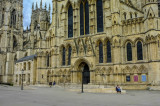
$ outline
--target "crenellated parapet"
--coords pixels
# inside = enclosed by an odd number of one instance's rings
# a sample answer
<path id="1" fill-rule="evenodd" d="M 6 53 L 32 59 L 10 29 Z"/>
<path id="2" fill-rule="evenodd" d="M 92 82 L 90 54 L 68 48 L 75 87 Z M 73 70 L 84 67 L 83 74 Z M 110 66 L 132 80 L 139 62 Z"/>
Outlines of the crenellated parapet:
<path id="1" fill-rule="evenodd" d="M 144 28 L 144 18 L 142 17 L 138 17 L 140 18 L 136 18 L 125 20 L 123 20 L 122 23 L 123 31 L 124 35 L 137 34 L 143 33 L 144 31 L 143 26 Z"/>

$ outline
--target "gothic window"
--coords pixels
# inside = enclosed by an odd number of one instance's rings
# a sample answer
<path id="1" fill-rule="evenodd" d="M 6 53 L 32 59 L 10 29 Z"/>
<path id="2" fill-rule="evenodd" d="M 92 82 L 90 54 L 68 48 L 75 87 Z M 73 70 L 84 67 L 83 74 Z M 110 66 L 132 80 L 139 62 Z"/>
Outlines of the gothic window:
<path id="1" fill-rule="evenodd" d="M 16 24 L 16 11 L 14 9 L 11 13 L 11 25 L 15 26 Z"/>
<path id="2" fill-rule="evenodd" d="M 74 37 L 73 36 L 73 10 L 71 4 L 68 9 L 68 38 Z"/>
<path id="3" fill-rule="evenodd" d="M 108 63 L 111 62 L 111 46 L 110 41 L 107 41 L 107 61 Z"/>
<path id="4" fill-rule="evenodd" d="M 84 35 L 84 20 L 83 7 L 83 3 L 81 1 L 80 8 L 80 35 Z"/>
<path id="5" fill-rule="evenodd" d="M 143 60 L 143 54 L 142 43 L 139 41 L 138 40 L 137 47 L 137 60 Z"/>
<path id="6" fill-rule="evenodd" d="M 71 65 L 71 54 L 72 50 L 71 46 L 69 46 L 68 51 L 68 65 Z"/>
<path id="7" fill-rule="evenodd" d="M 132 61 L 132 50 L 131 43 L 128 43 L 127 46 L 127 61 Z"/>
<path id="8" fill-rule="evenodd" d="M 2 25 L 4 22 L 4 14 L 2 14 Z"/>
<path id="9" fill-rule="evenodd" d="M 62 52 L 62 65 L 65 65 L 65 47 L 63 47 Z"/>
<path id="10" fill-rule="evenodd" d="M 88 1 L 85 1 L 85 0 L 81 2 L 80 7 L 80 35 L 89 34 L 89 8 Z"/>
<path id="11" fill-rule="evenodd" d="M 49 55 L 48 53 L 46 57 L 47 59 L 47 66 L 48 68 L 50 63 L 49 59 Z"/>
<path id="12" fill-rule="evenodd" d="M 15 36 L 13 36 L 13 48 L 14 50 L 17 46 L 17 41 Z"/>
<path id="13" fill-rule="evenodd" d="M 14 60 L 15 63 L 17 60 L 17 55 L 15 55 Z"/>
<path id="14" fill-rule="evenodd" d="M 103 63 L 103 45 L 101 41 L 99 44 L 99 63 Z"/>
<path id="15" fill-rule="evenodd" d="M 160 16 L 160 0 L 158 0 L 158 6 L 159 18 Z"/>
<path id="16" fill-rule="evenodd" d="M 137 18 L 137 13 L 135 13 L 135 18 Z"/>
<path id="17" fill-rule="evenodd" d="M 132 20 L 132 13 L 130 13 L 130 17 Z"/>
<path id="18" fill-rule="evenodd" d="M 85 6 L 85 34 L 89 34 L 89 8 L 88 1 L 86 1 Z"/>
<path id="19" fill-rule="evenodd" d="M 36 20 L 34 23 L 34 29 L 37 29 L 38 23 Z"/>
<path id="20" fill-rule="evenodd" d="M 2 25 L 4 22 L 4 9 L 3 7 L 2 18 Z"/>
<path id="21" fill-rule="evenodd" d="M 97 8 L 97 32 L 103 32 L 103 9 L 102 0 L 97 0 L 97 6 L 96 4 Z"/>
<path id="22" fill-rule="evenodd" d="M 127 14 L 125 12 L 124 14 L 124 18 L 126 21 L 127 17 Z"/>

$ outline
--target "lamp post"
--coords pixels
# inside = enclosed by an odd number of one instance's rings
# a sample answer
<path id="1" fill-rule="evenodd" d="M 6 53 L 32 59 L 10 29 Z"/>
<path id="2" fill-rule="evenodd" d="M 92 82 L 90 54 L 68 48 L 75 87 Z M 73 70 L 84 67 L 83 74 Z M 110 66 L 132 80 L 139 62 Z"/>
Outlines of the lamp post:
<path id="1" fill-rule="evenodd" d="M 22 79 L 21 86 L 21 90 L 23 90 L 23 78 L 24 70 L 22 68 Z"/>
<path id="2" fill-rule="evenodd" d="M 83 78 L 84 70 L 84 66 L 83 64 L 81 68 L 82 74 L 82 88 L 81 93 L 84 93 L 83 88 Z"/>

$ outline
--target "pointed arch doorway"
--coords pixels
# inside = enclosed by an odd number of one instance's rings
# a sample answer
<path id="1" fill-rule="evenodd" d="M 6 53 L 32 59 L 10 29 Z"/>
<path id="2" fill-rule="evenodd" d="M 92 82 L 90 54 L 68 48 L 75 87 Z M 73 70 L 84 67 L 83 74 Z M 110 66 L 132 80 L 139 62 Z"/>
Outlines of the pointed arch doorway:
<path id="1" fill-rule="evenodd" d="M 80 71 L 81 69 L 81 76 L 83 73 L 83 81 L 82 79 L 83 83 L 84 84 L 89 84 L 90 82 L 90 73 L 88 64 L 84 62 L 82 62 L 79 66 Z M 82 71 L 83 71 L 83 72 L 82 73 Z"/>

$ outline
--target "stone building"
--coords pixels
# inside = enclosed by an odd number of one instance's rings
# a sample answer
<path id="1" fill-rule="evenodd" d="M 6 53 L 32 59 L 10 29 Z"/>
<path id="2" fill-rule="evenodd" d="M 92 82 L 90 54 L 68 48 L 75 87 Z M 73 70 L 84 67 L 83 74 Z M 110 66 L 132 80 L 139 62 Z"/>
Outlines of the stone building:
<path id="1" fill-rule="evenodd" d="M 0 83 L 12 83 L 16 82 L 17 77 L 17 81 L 20 81 L 20 76 L 19 70 L 16 66 L 24 61 L 20 61 L 22 57 L 23 58 L 31 57 L 40 49 L 44 49 L 45 47 L 44 42 L 45 44 L 45 35 L 50 25 L 50 11 L 51 9 L 49 5 L 49 10 L 47 10 L 47 6 L 46 4 L 43 8 L 42 4 L 42 0 L 39 8 L 37 2 L 35 7 L 33 3 L 32 10 L 32 12 L 30 28 L 27 28 L 27 30 L 23 30 L 23 0 L 0 0 Z M 36 63 L 34 67 L 33 65 L 33 69 L 36 65 L 38 63 L 33 62 L 29 59 L 28 61 L 27 59 L 27 65 L 31 63 L 31 69 L 32 67 L 32 63 Z M 24 63 L 25 65 L 26 60 L 25 58 Z"/>
<path id="2" fill-rule="evenodd" d="M 152 85 L 160 85 L 160 49 L 159 45 L 160 35 L 160 29 L 159 25 L 160 21 L 160 0 L 60 0 L 52 0 L 53 5 L 52 20 L 51 26 L 49 22 L 50 18 L 46 8 L 36 6 L 36 10 L 32 9 L 32 19 L 30 29 L 22 33 L 24 39 L 20 40 L 23 46 L 19 42 L 21 50 L 14 53 L 17 57 L 18 61 L 24 58 L 28 58 L 33 55 L 36 55 L 35 58 L 15 63 L 14 68 L 12 65 L 13 72 L 12 76 L 15 80 L 12 82 L 16 84 L 20 83 L 16 81 L 21 78 L 20 73 L 16 73 L 17 69 L 20 71 L 26 68 L 26 64 L 31 61 L 35 64 L 31 69 L 34 73 L 30 79 L 35 79 L 33 84 L 47 84 L 50 82 L 56 81 L 57 84 L 64 83 L 78 84 L 82 83 L 82 77 L 84 84 L 90 84 L 97 85 L 95 84 L 109 85 L 120 84 L 129 88 L 135 89 L 136 86 L 143 88 Z M 4 63 L 7 67 L 7 59 L 2 64 L 0 68 L 3 69 Z M 6 75 L 7 69 L 4 68 L 4 73 L 0 76 Z M 12 27 L 10 36 L 12 35 L 14 27 Z M 0 53 L 4 56 L 8 51 Z M 19 56 L 19 54 L 23 54 L 23 56 Z M 5 58 L 1 55 L 1 59 Z M 30 74 L 25 71 L 25 73 Z"/>

